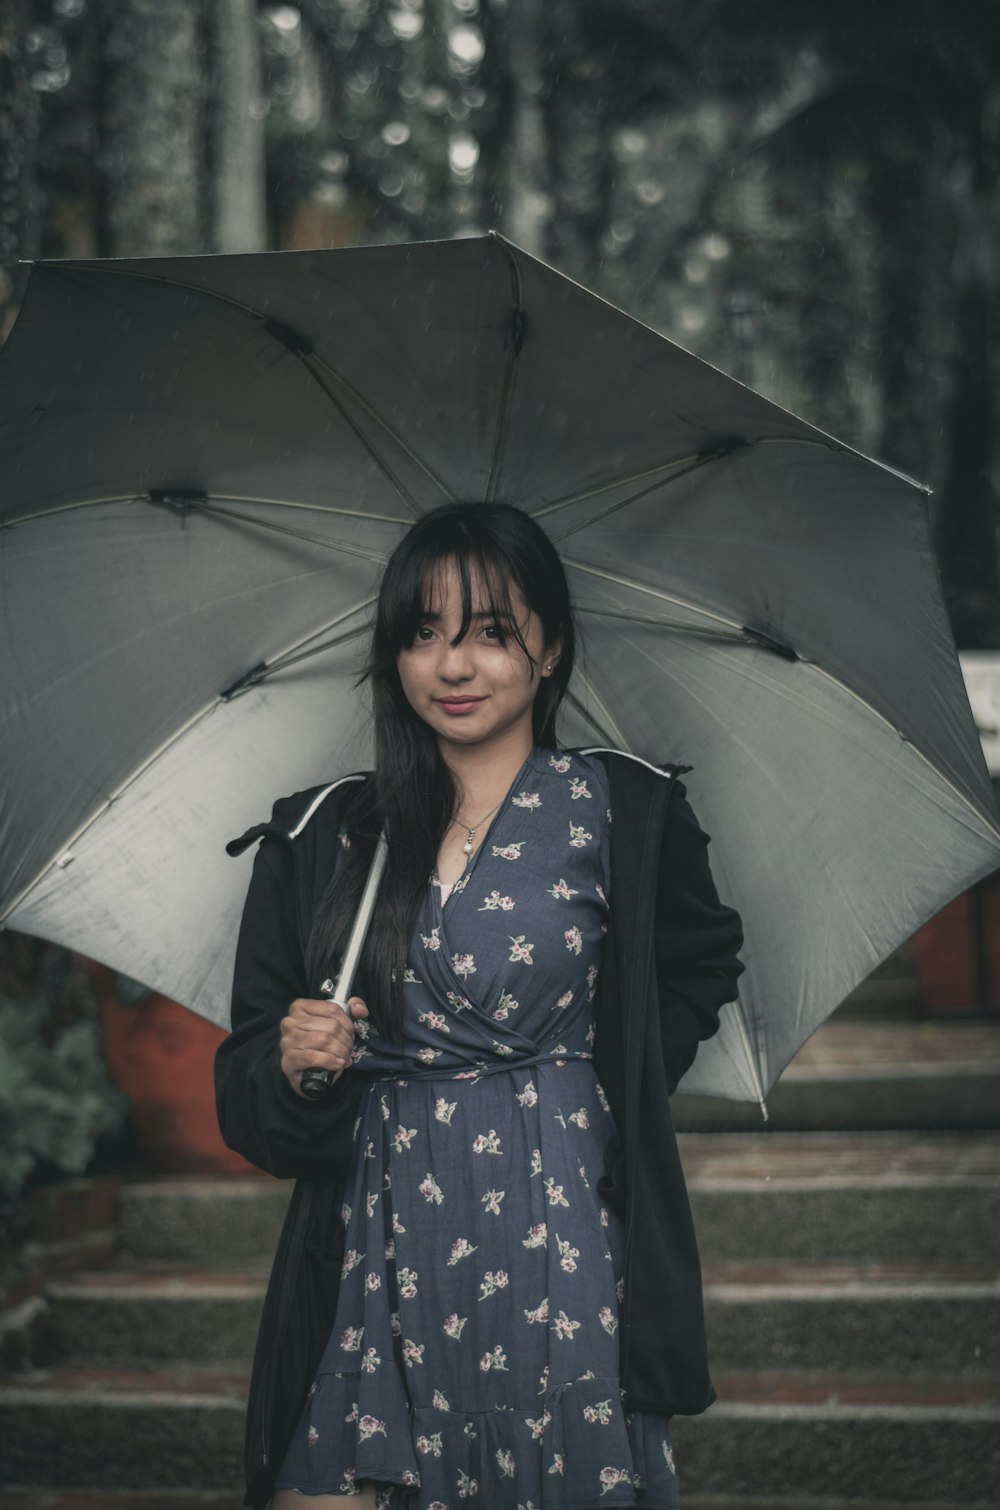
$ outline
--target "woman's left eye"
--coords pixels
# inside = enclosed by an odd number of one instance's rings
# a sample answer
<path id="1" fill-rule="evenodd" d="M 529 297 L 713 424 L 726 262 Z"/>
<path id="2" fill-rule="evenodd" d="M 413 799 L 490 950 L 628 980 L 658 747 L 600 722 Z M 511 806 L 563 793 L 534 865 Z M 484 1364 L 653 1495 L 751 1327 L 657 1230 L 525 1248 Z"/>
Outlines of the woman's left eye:
<path id="1" fill-rule="evenodd" d="M 503 642 L 503 636 L 501 628 L 495 624 L 483 625 L 482 633 L 486 638 L 496 642 Z"/>

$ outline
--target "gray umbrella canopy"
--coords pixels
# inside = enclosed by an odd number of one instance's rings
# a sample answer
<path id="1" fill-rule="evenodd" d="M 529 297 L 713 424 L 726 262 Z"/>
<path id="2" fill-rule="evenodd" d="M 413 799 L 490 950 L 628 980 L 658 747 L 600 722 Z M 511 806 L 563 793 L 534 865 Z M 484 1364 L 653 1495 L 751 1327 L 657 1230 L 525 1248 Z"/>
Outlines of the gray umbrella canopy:
<path id="1" fill-rule="evenodd" d="M 870 970 L 950 897 L 1000 865 L 1000 828 L 938 587 L 922 491 L 749 391 L 496 236 L 445 243 L 245 256 L 35 264 L 15 331 L 0 357 L 0 557 L 3 768 L 0 777 L 0 917 L 6 926 L 71 945 L 223 1023 L 247 866 L 225 858 L 224 841 L 267 814 L 272 800 L 365 764 L 366 713 L 354 685 L 382 562 L 416 516 L 450 499 L 511 501 L 533 512 L 562 550 L 585 644 L 561 734 L 566 743 L 624 748 L 651 762 L 689 762 L 688 791 L 707 830 L 720 893 L 744 914 L 747 940 L 741 996 L 684 1081 L 685 1090 L 760 1099 L 804 1040 Z"/>

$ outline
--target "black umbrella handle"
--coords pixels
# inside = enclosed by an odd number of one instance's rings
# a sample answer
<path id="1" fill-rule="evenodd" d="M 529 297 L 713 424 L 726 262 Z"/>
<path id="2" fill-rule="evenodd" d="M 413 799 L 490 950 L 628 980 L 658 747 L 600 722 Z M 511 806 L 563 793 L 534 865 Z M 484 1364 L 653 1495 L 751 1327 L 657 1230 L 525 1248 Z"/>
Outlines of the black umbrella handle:
<path id="1" fill-rule="evenodd" d="M 335 983 L 330 980 L 324 981 L 320 989 L 325 998 L 337 1002 L 349 1016 L 350 1012 L 346 1004 L 351 994 L 354 979 L 373 913 L 378 890 L 388 855 L 387 841 L 384 831 L 378 839 L 344 956 L 342 967 Z M 334 1072 L 315 1066 L 303 1071 L 299 1087 L 304 1095 L 313 1101 L 329 1094 L 335 1082 Z"/>

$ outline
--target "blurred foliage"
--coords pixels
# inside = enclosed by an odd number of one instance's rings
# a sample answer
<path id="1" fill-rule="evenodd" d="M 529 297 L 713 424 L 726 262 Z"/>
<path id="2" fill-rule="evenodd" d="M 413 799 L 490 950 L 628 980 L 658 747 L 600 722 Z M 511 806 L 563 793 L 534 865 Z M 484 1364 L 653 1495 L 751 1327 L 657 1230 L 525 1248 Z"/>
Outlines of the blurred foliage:
<path id="1" fill-rule="evenodd" d="M 493 226 L 707 359 L 829 431 L 934 485 L 941 560 L 957 634 L 965 645 L 1000 645 L 996 525 L 1000 386 L 1000 31 L 987 0 L 640 0 L 312 0 L 251 6 L 261 78 L 260 98 L 247 104 L 247 128 L 265 131 L 268 238 L 272 246 L 336 245 L 473 234 Z M 32 255 L 108 255 L 113 249 L 106 213 L 114 140 L 108 128 L 109 38 L 126 10 L 135 29 L 147 0 L 16 0 L 32 18 L 24 43 L 28 75 L 40 109 Z M 210 99 L 216 79 L 206 58 L 202 90 Z M 176 250 L 225 250 L 208 242 Z"/>
<path id="2" fill-rule="evenodd" d="M 82 1019 L 55 1030 L 47 1004 L 0 999 L 0 1198 L 8 1202 L 16 1198 L 30 1181 L 62 1175 L 79 1175 L 90 1167 L 102 1141 L 120 1135 L 127 1120 L 127 1100 L 109 1081 L 101 1053 L 96 1023 Z"/>

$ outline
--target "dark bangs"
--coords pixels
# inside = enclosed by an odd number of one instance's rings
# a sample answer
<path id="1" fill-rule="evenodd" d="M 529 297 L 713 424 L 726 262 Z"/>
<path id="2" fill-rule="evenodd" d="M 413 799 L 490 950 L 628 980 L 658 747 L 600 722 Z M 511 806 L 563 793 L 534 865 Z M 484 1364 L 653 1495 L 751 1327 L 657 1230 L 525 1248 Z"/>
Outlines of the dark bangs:
<path id="1" fill-rule="evenodd" d="M 432 608 L 435 580 L 445 563 L 453 559 L 459 574 L 462 597 L 462 623 L 455 644 L 469 631 L 474 615 L 487 612 L 502 634 L 528 656 L 527 646 L 511 600 L 515 586 L 541 622 L 546 647 L 561 639 L 563 653 L 551 681 L 554 698 L 544 697 L 546 705 L 560 701 L 572 668 L 574 649 L 573 621 L 565 577 L 557 552 L 541 527 L 522 511 L 507 505 L 463 504 L 442 506 L 417 522 L 390 558 L 382 582 L 368 673 L 373 678 L 393 677 L 399 653 L 410 646 Z"/>
<path id="2" fill-rule="evenodd" d="M 386 647 L 394 657 L 413 644 L 418 630 L 436 611 L 435 597 L 440 573 L 449 561 L 455 561 L 461 585 L 462 615 L 460 628 L 452 643 L 457 645 L 468 632 L 475 616 L 487 615 L 499 627 L 502 641 L 513 640 L 527 657 L 528 652 L 511 599 L 512 576 L 506 562 L 501 566 L 493 541 L 460 541 L 461 548 L 428 542 L 429 549 L 414 552 L 404 564 L 396 600 L 386 603 Z"/>

